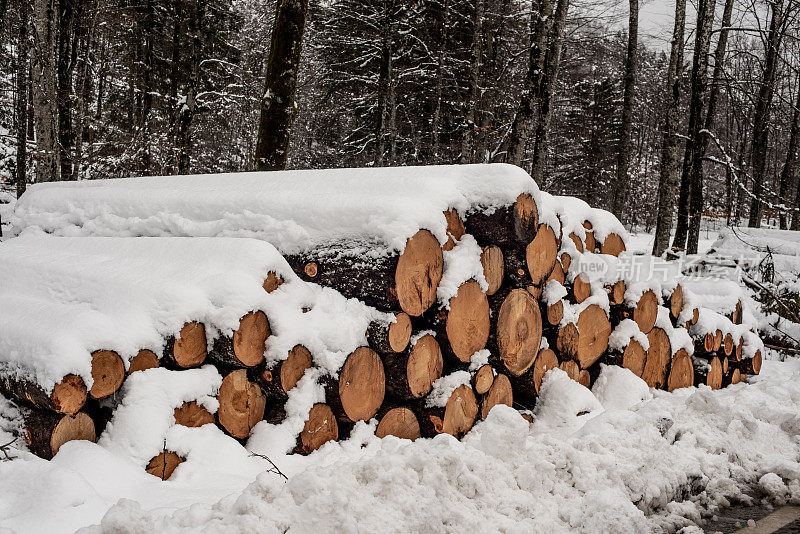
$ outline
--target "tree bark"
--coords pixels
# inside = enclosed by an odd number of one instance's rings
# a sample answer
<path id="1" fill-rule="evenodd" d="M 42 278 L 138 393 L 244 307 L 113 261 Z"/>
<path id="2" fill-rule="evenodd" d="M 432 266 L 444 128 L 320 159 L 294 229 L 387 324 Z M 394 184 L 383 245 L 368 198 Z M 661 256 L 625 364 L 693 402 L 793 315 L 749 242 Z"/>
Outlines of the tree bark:
<path id="1" fill-rule="evenodd" d="M 689 125 L 687 136 L 684 160 L 682 170 L 680 192 L 678 206 L 678 218 L 675 236 L 673 240 L 672 247 L 676 249 L 686 249 L 689 227 L 689 218 L 691 214 L 690 200 L 692 159 L 695 153 L 694 144 L 699 142 L 707 83 L 708 59 L 716 0 L 701 0 L 698 11 L 697 25 L 691 82 L 691 91 Z"/>
<path id="2" fill-rule="evenodd" d="M 440 138 L 444 77 L 445 59 L 449 37 L 450 23 L 450 7 L 449 0 L 444 0 L 443 6 L 442 23 L 442 41 L 439 48 L 437 61 L 435 109 L 434 110 L 431 131 L 432 138 L 433 164 L 438 163 L 440 159 L 441 142 Z"/>
<path id="3" fill-rule="evenodd" d="M 74 173 L 76 179 L 81 180 L 84 134 L 84 123 L 91 91 L 90 72 L 91 74 L 90 63 L 91 53 L 97 17 L 97 3 L 91 4 L 92 11 L 92 15 L 87 34 L 85 37 L 84 48 L 80 76 L 78 82 L 77 117 L 76 121 L 77 129 L 75 154 Z"/>
<path id="4" fill-rule="evenodd" d="M 308 0 L 280 0 L 277 7 L 267 68 L 264 94 L 262 98 L 257 143 L 255 153 L 256 169 L 260 171 L 286 169 L 291 130 L 296 113 L 295 97 Z"/>
<path id="5" fill-rule="evenodd" d="M 59 0 L 58 25 L 58 52 L 56 57 L 57 73 L 58 138 L 61 180 L 73 180 L 72 146 L 73 142 L 72 117 L 72 79 L 77 56 L 77 38 L 76 25 L 82 14 L 83 6 L 82 0 Z"/>
<path id="6" fill-rule="evenodd" d="M 459 162 L 463 164 L 474 162 L 473 151 L 474 138 L 476 126 L 475 115 L 478 100 L 483 51 L 482 46 L 482 40 L 484 12 L 484 0 L 475 0 L 471 49 L 471 59 L 468 92 L 466 97 L 467 109 L 464 121 L 461 150 Z"/>
<path id="7" fill-rule="evenodd" d="M 783 0 L 776 0 L 772 5 L 772 17 L 767 42 L 766 59 L 758 97 L 756 101 L 753 129 L 751 160 L 753 179 L 753 197 L 751 202 L 748 227 L 757 227 L 761 225 L 763 185 L 767 159 L 769 129 L 769 115 L 774 92 L 775 79 L 779 58 L 779 50 L 784 31 L 783 14 Z"/>
<path id="8" fill-rule="evenodd" d="M 60 153 L 58 143 L 58 112 L 56 86 L 56 67 L 58 32 L 56 0 L 34 0 L 34 11 L 35 40 L 32 71 L 34 122 L 37 144 L 36 182 L 58 181 L 60 177 Z"/>
<path id="9" fill-rule="evenodd" d="M 553 23 L 553 11 L 555 0 L 542 0 L 532 6 L 531 17 L 531 40 L 529 62 L 520 103 L 513 122 L 511 131 L 509 135 L 506 162 L 522 167 L 526 145 L 534 121 L 537 104 L 537 90 L 541 85 L 546 72 L 544 68 L 548 36 Z"/>
<path id="10" fill-rule="evenodd" d="M 535 134 L 535 140 L 531 170 L 531 175 L 536 183 L 543 184 L 544 172 L 547 160 L 550 121 L 552 114 L 552 102 L 558 76 L 564 37 L 565 23 L 569 8 L 569 0 L 558 0 L 554 15 L 555 19 L 551 29 L 545 61 L 545 77 L 543 83 L 538 92 L 539 104 L 539 117 Z"/>
<path id="11" fill-rule="evenodd" d="M 18 199 L 25 192 L 27 184 L 27 145 L 28 115 L 27 111 L 28 103 L 28 58 L 29 54 L 28 29 L 28 8 L 26 2 L 20 2 L 20 9 L 21 20 L 18 37 L 19 41 L 17 57 L 16 87 L 17 99 L 15 112 L 16 116 L 17 137 L 16 168 L 16 191 Z"/>
<path id="12" fill-rule="evenodd" d="M 190 8 L 188 19 L 188 33 L 191 40 L 190 65 L 190 74 L 186 89 L 185 102 L 178 101 L 177 124 L 178 129 L 177 136 L 177 165 L 179 174 L 188 174 L 190 170 L 192 138 L 191 128 L 197 104 L 196 99 L 200 73 L 200 56 L 201 40 L 200 29 L 204 12 L 204 3 L 200 0 L 196 0 Z"/>
<path id="13" fill-rule="evenodd" d="M 375 134 L 375 146 L 374 163 L 377 168 L 385 165 L 387 133 L 390 129 L 389 125 L 393 96 L 393 56 L 394 26 L 392 22 L 394 7 L 394 0 L 384 0 L 384 7 L 383 30 L 381 49 L 381 60 L 378 81 L 377 96 L 378 96 L 376 113 Z"/>
<path id="14" fill-rule="evenodd" d="M 617 166 L 617 174 L 614 188 L 613 211 L 617 218 L 622 219 L 622 211 L 629 179 L 628 174 L 630 162 L 630 140 L 632 127 L 636 82 L 636 74 L 638 59 L 638 17 L 639 9 L 638 0 L 629 0 L 629 30 L 627 54 L 624 79 L 624 93 Z"/>
<path id="15" fill-rule="evenodd" d="M 798 153 L 800 145 L 800 77 L 798 75 L 798 90 L 797 101 L 794 112 L 786 158 L 782 169 L 780 181 L 780 201 L 788 206 L 791 204 L 786 200 L 792 192 L 792 182 L 795 170 Z M 792 215 L 792 230 L 800 230 L 800 214 L 796 210 Z M 787 213 L 780 213 L 780 229 L 787 229 Z M 794 187 L 797 189 L 798 200 L 800 200 L 800 180 L 795 179 Z M 800 203 L 795 202 L 795 209 L 800 209 Z"/>

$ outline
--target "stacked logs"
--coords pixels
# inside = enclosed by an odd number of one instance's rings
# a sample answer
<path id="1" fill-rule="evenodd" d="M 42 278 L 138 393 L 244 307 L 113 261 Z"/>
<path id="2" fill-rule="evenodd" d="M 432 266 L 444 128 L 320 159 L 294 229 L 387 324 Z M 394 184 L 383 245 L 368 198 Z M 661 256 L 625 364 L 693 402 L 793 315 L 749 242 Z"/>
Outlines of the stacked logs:
<path id="1" fill-rule="evenodd" d="M 393 319 L 370 324 L 363 337 L 367 342 L 348 355 L 336 376 L 319 372 L 326 399 L 311 406 L 294 451 L 306 455 L 330 441 L 346 437 L 357 422 L 377 419 L 376 435 L 414 439 L 446 432 L 460 438 L 495 406 L 502 403 L 526 411 L 533 409 L 546 372 L 558 367 L 587 388 L 591 386 L 603 364 L 624 366 L 655 388 L 672 390 L 701 383 L 717 389 L 759 372 L 761 360 L 757 337 L 741 325 L 686 304 L 682 287 L 647 286 L 622 279 L 592 280 L 579 270 L 581 256 L 616 257 L 626 249 L 622 237 L 612 232 L 601 237 L 589 219 L 576 226 L 541 222 L 540 208 L 531 195 L 521 194 L 513 204 L 490 212 L 474 211 L 463 218 L 454 210 L 444 211 L 449 239 L 442 245 L 429 230 L 420 229 L 408 238 L 404 251 L 381 257 L 368 265 L 333 254 L 286 256 L 288 263 L 303 280 L 325 285 L 387 313 Z M 263 356 L 271 332 L 269 316 L 255 309 L 242 316 L 234 335 L 218 337 L 209 345 L 205 324 L 191 320 L 165 342 L 164 351 L 144 347 L 129 363 L 127 374 L 160 366 L 182 371 L 211 362 L 224 378 L 218 393 L 219 409 L 215 415 L 193 401 L 174 408 L 175 423 L 190 427 L 213 423 L 235 439 L 245 440 L 258 422 L 281 423 L 286 417 L 285 404 L 298 382 L 314 368 L 314 355 L 302 344 L 292 347 L 282 361 L 267 363 Z M 127 376 L 120 356 L 101 347 L 91 355 L 93 384 L 90 389 L 75 375 L 66 375 L 49 393 L 34 383 L 0 374 L 0 392 L 26 405 L 25 438 L 31 451 L 48 459 L 66 442 L 75 439 L 94 439 L 110 416 L 100 400 L 114 396 Z M 448 300 L 437 302 L 447 254 L 470 236 L 479 246 L 483 278 L 465 280 Z M 164 449 L 147 464 L 147 472 L 166 480 L 184 458 Z M 284 281 L 274 273 L 267 273 L 262 290 L 274 292 Z"/>

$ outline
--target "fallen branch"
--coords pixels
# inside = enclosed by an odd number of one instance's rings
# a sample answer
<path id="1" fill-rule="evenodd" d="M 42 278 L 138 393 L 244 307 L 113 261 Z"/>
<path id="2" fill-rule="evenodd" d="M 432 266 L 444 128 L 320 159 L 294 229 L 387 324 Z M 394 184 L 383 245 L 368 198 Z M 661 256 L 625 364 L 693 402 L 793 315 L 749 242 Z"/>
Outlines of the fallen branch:
<path id="1" fill-rule="evenodd" d="M 269 457 L 265 455 L 257 453 L 251 452 L 251 456 L 259 457 L 269 462 L 272 467 L 266 471 L 271 472 L 277 474 L 282 477 L 286 481 L 288 481 L 288 478 Z"/>
<path id="2" fill-rule="evenodd" d="M 16 457 L 9 456 L 9 454 L 8 454 L 10 446 L 14 444 L 17 440 L 17 438 L 14 438 L 9 442 L 0 446 L 0 451 L 4 454 L 4 458 L 3 461 L 9 461 L 15 459 Z"/>

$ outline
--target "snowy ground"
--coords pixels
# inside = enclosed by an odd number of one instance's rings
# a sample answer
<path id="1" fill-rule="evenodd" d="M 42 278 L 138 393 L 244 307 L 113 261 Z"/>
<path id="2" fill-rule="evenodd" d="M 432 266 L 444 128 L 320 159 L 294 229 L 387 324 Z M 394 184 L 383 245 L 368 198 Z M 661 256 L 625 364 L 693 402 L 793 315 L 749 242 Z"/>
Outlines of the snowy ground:
<path id="1" fill-rule="evenodd" d="M 597 381 L 592 394 L 557 370 L 548 374 L 533 426 L 512 410 L 499 406 L 461 442 L 446 435 L 413 443 L 392 438 L 377 440 L 363 423 L 354 437 L 344 443 L 332 443 L 308 457 L 288 456 L 272 458 L 289 479 L 267 472 L 269 465 L 211 426 L 186 430 L 200 446 L 168 482 L 160 482 L 124 457 L 91 442 L 71 442 L 49 463 L 24 452 L 12 451 L 15 460 L 0 462 L 0 527 L 20 532 L 67 532 L 95 523 L 92 532 L 217 531 L 228 530 L 272 532 L 448 532 L 468 528 L 483 532 L 605 531 L 624 532 L 673 531 L 698 524 L 733 500 L 766 494 L 775 502 L 800 501 L 800 359 L 765 362 L 761 376 L 717 392 L 702 386 L 670 394 L 651 390 L 626 370 L 611 368 Z M 14 412 L 0 399 L 0 444 L 8 440 Z"/>

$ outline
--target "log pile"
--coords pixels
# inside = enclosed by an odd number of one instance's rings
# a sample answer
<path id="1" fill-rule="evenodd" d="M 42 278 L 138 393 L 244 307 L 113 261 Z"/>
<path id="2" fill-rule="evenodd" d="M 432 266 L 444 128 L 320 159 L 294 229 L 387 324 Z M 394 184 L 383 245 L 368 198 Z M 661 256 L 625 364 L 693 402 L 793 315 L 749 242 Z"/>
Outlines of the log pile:
<path id="1" fill-rule="evenodd" d="M 360 345 L 347 355 L 337 374 L 325 373 L 315 362 L 315 355 L 303 344 L 295 344 L 281 360 L 264 360 L 275 317 L 263 310 L 246 311 L 232 335 L 209 336 L 217 327 L 191 320 L 165 339 L 163 347 L 144 347 L 128 361 L 102 346 L 90 354 L 93 385 L 88 389 L 79 376 L 68 374 L 50 390 L 0 372 L 0 392 L 26 406 L 25 438 L 31 452 L 50 459 L 62 444 L 73 439 L 94 439 L 110 417 L 100 401 L 114 396 L 128 375 L 160 366 L 179 371 L 211 363 L 223 378 L 218 393 L 219 408 L 215 414 L 193 401 L 175 407 L 175 423 L 190 427 L 213 424 L 232 437 L 244 441 L 261 420 L 278 425 L 287 417 L 286 403 L 303 377 L 315 376 L 324 390 L 324 401 L 313 404 L 297 437 L 295 452 L 307 455 L 332 440 L 345 439 L 358 421 L 377 420 L 376 435 L 413 439 L 447 433 L 460 438 L 495 406 L 503 403 L 527 413 L 534 408 L 545 373 L 557 367 L 588 389 L 599 374 L 601 364 L 624 366 L 654 388 L 670 390 L 702 384 L 715 389 L 740 382 L 761 370 L 761 341 L 745 325 L 695 305 L 680 284 L 647 284 L 612 275 L 594 279 L 581 269 L 586 259 L 613 264 L 625 250 L 624 236 L 603 226 L 604 217 L 582 217 L 596 212 L 571 208 L 571 201 L 538 200 L 523 192 L 514 202 L 490 211 L 449 209 L 441 213 L 447 225 L 447 240 L 442 244 L 429 229 L 420 228 L 408 236 L 404 250 L 363 263 L 326 251 L 285 255 L 288 264 L 301 280 L 326 286 L 384 312 L 386 319 L 369 323 Z M 444 284 L 456 258 L 462 258 L 473 244 L 478 256 L 471 259 L 481 270 L 462 280 L 450 291 Z M 184 459 L 173 451 L 162 450 L 146 465 L 147 472 L 166 480 Z M 284 277 L 265 272 L 261 292 L 280 292 Z"/>

